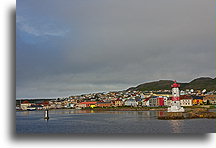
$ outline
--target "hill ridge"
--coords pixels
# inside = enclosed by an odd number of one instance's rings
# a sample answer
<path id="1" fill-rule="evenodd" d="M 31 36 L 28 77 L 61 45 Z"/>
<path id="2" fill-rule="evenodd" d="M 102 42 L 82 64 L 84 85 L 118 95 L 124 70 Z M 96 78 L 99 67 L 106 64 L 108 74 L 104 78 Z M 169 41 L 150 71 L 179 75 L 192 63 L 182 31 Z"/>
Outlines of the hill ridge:
<path id="1" fill-rule="evenodd" d="M 198 77 L 200 78 L 196 78 L 191 81 L 187 83 L 183 83 L 177 82 L 180 84 L 180 88 L 181 90 L 190 89 L 199 89 L 201 90 L 206 89 L 207 91 L 216 90 L 216 78 L 204 77 Z M 173 84 L 173 80 L 157 80 L 159 81 L 147 82 L 142 84 L 136 85 L 138 86 L 128 88 L 127 90 L 138 90 L 142 91 L 157 90 L 167 90 L 171 89 L 171 85 Z"/>

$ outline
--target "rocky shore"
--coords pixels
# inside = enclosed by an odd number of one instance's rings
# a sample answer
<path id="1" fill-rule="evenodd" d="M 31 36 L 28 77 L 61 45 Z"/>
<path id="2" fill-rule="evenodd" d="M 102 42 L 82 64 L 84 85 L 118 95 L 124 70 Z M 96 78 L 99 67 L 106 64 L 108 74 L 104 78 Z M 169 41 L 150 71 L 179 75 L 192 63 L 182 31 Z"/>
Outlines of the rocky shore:
<path id="1" fill-rule="evenodd" d="M 192 109 L 188 111 L 180 113 L 176 112 L 166 112 L 165 115 L 157 117 L 159 118 L 157 119 L 166 120 L 172 120 L 187 119 L 203 118 L 207 118 L 211 119 L 209 118 L 213 119 L 212 118 L 216 119 L 216 112 L 210 112 L 208 109 L 204 108 L 195 108 L 197 109 Z"/>

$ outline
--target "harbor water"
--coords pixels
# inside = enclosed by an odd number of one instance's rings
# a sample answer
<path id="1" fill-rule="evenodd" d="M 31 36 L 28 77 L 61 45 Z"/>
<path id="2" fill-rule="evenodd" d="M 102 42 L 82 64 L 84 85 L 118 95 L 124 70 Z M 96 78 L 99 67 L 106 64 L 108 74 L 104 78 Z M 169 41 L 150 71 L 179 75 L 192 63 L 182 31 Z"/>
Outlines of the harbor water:
<path id="1" fill-rule="evenodd" d="M 102 111 L 82 110 L 78 110 L 72 109 L 70 110 L 55 110 L 49 111 L 49 120 L 44 120 L 44 111 L 16 111 L 16 133 L 19 134 L 80 134 L 84 133 L 93 134 L 101 133 L 105 134 L 110 133 L 116 134 L 121 133 L 138 133 L 149 134 L 168 133 L 166 134 L 175 133 L 216 133 L 216 124 L 215 119 L 197 119 L 175 120 L 158 120 L 157 117 L 162 115 L 165 113 L 162 111 Z"/>

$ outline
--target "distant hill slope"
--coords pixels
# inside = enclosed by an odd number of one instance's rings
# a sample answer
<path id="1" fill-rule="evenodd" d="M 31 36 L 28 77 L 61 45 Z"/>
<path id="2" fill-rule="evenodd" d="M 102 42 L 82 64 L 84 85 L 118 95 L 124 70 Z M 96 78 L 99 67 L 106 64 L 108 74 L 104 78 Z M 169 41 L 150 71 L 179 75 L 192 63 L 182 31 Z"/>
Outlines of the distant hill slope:
<path id="1" fill-rule="evenodd" d="M 208 77 L 203 77 L 195 79 L 188 83 L 178 83 L 182 86 L 180 88 L 181 90 L 190 89 L 200 89 L 198 90 L 207 89 L 208 91 L 212 90 L 216 90 L 216 78 L 213 79 Z M 149 90 L 167 90 L 171 89 L 171 84 L 172 86 L 173 82 L 172 80 L 160 80 L 158 81 L 150 82 L 138 85 L 139 86 L 133 87 L 132 87 L 126 90 L 138 90 L 142 91 Z"/>

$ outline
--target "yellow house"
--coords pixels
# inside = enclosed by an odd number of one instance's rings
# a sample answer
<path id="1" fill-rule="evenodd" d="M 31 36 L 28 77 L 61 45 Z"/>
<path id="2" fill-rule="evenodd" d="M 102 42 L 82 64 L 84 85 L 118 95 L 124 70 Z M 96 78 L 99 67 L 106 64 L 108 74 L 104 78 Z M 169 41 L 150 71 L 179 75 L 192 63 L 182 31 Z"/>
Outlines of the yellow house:
<path id="1" fill-rule="evenodd" d="M 202 105 L 203 104 L 203 100 L 201 99 L 193 99 L 193 105 Z"/>
<path id="2" fill-rule="evenodd" d="M 97 105 L 94 104 L 90 105 L 90 108 L 95 108 L 96 106 Z"/>

